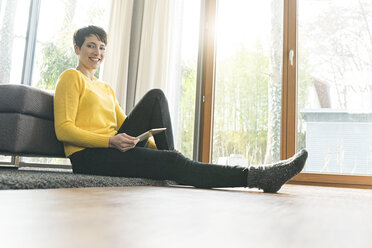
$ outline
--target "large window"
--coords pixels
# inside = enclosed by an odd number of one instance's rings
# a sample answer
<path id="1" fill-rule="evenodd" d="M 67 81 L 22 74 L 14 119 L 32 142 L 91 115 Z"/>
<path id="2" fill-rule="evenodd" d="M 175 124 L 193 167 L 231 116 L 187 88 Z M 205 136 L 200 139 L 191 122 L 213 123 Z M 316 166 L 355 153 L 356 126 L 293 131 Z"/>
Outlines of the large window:
<path id="1" fill-rule="evenodd" d="M 213 162 L 225 164 L 239 164 L 243 165 L 263 163 L 270 163 L 280 159 L 280 133 L 281 99 L 282 61 L 283 27 L 283 4 L 279 1 L 272 1 L 220 0 L 218 3 L 216 29 L 216 40 L 217 44 L 216 57 L 215 92 L 213 136 L 213 147 L 212 158 Z"/>
<path id="2" fill-rule="evenodd" d="M 314 172 L 298 176 L 296 180 L 309 182 L 347 184 L 370 186 L 370 177 L 359 177 L 354 175 L 372 175 L 372 94 L 371 46 L 372 42 L 372 3 L 366 0 L 304 0 L 262 1 L 258 2 L 240 1 L 207 0 L 207 22 L 210 30 L 215 21 L 215 35 L 210 31 L 207 36 L 213 36 L 204 45 L 205 66 L 202 97 L 203 101 L 202 117 L 201 158 L 206 163 L 211 156 L 213 162 L 219 162 L 227 164 L 254 164 L 284 159 L 294 154 L 298 149 L 306 147 L 309 152 L 309 157 L 304 172 Z M 209 100 L 209 96 L 214 94 L 214 102 Z M 207 49 L 215 45 L 217 49 Z"/>
<path id="3" fill-rule="evenodd" d="M 298 57 L 298 84 L 299 88 L 298 97 L 298 147 L 306 147 L 310 155 L 305 170 L 311 172 L 350 174 L 372 174 L 372 34 L 372 2 L 365 0 L 299 0 L 298 41 L 299 46 Z"/>

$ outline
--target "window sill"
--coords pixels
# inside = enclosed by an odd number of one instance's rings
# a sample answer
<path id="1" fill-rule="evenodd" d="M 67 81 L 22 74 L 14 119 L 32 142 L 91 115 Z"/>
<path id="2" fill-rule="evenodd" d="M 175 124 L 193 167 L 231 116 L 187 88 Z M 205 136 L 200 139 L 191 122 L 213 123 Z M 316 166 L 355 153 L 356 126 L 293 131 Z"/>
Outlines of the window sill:
<path id="1" fill-rule="evenodd" d="M 289 183 L 293 184 L 310 185 L 321 186 L 340 187 L 355 188 L 372 189 L 372 176 L 362 175 L 345 175 L 337 174 L 315 173 L 309 173 L 305 172 L 301 173 L 289 181 Z"/>

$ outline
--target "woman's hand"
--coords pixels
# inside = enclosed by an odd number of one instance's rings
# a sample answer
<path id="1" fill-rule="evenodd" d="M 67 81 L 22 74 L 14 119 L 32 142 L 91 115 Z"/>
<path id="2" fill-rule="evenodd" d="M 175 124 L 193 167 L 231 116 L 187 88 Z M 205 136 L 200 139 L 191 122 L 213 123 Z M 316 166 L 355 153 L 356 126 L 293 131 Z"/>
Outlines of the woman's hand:
<path id="1" fill-rule="evenodd" d="M 109 147 L 111 148 L 115 148 L 123 152 L 127 151 L 135 147 L 136 145 L 139 141 L 140 140 L 136 138 L 128 135 L 124 133 L 120 133 L 118 134 L 110 137 L 109 140 Z"/>

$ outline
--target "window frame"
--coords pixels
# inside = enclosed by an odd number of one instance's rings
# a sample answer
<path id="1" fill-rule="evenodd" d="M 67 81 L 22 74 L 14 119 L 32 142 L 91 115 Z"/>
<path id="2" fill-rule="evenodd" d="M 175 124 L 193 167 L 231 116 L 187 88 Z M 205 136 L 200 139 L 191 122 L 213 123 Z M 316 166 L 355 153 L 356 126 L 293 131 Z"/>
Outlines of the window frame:
<path id="1" fill-rule="evenodd" d="M 41 0 L 31 0 L 30 3 L 28 23 L 25 46 L 23 65 L 22 74 L 21 84 L 32 85 L 32 77 L 34 61 L 35 54 L 35 50 L 37 39 L 37 35 L 39 16 L 40 12 Z"/>
<path id="2" fill-rule="evenodd" d="M 200 29 L 201 31 L 199 55 L 199 67 L 202 71 L 198 72 L 198 77 L 201 81 L 198 85 L 200 84 L 200 89 L 196 98 L 199 111 L 196 111 L 196 116 L 195 120 L 200 122 L 195 124 L 195 135 L 198 145 L 194 147 L 194 153 L 199 156 L 193 158 L 200 161 L 209 163 L 211 161 L 212 137 L 213 139 L 214 92 L 215 60 L 216 56 L 215 35 L 215 24 L 217 8 L 217 0 L 202 0 L 203 5 L 201 9 L 201 25 Z"/>

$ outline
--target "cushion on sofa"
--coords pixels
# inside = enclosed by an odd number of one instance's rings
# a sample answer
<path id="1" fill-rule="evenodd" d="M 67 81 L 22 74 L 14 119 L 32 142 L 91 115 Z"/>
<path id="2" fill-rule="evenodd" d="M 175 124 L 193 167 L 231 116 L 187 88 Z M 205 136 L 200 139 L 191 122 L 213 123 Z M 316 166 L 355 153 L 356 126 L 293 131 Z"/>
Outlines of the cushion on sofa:
<path id="1" fill-rule="evenodd" d="M 25 85 L 15 84 L 0 84 L 0 113 L 19 113 L 26 114 L 45 119 L 50 120 L 54 120 L 53 103 L 53 94 L 43 90 L 33 87 Z"/>
<path id="2" fill-rule="evenodd" d="M 40 156 L 61 157 L 65 157 L 63 146 L 63 144 L 57 140 L 54 129 L 54 122 L 51 120 L 47 120 L 32 116 L 18 113 L 0 113 L 0 152 L 4 154 L 10 154 L 30 156 Z"/>

